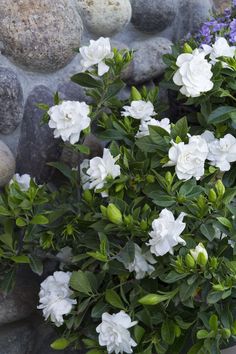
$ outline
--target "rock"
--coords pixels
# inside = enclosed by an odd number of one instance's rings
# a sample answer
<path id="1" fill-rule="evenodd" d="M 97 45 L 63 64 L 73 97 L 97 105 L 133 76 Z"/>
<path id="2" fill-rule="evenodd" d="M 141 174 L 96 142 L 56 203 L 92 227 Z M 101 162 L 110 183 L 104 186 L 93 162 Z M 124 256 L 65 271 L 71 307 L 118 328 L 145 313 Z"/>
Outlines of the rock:
<path id="1" fill-rule="evenodd" d="M 173 21 L 176 15 L 178 6 L 178 1 L 174 0 L 131 0 L 132 10 L 132 19 L 131 21 L 137 29 L 141 30 L 141 31 L 150 33 L 155 32 L 161 32 L 170 25 Z"/>
<path id="2" fill-rule="evenodd" d="M 98 36 L 110 36 L 124 29 L 125 26 L 130 22 L 131 16 L 131 6 L 129 0 L 77 0 L 82 17 L 86 28 L 90 31 Z"/>
<path id="3" fill-rule="evenodd" d="M 0 187 L 2 187 L 8 183 L 14 174 L 15 172 L 15 159 L 11 151 L 5 143 L 3 143 L 0 139 Z"/>
<path id="4" fill-rule="evenodd" d="M 10 324 L 0 328 L 0 350 L 1 354 L 26 354 L 33 353 L 33 331 L 31 323 L 27 322 L 22 323 L 18 323 Z"/>
<path id="5" fill-rule="evenodd" d="M 0 132 L 4 134 L 9 134 L 15 130 L 15 129 L 21 121 L 23 116 L 23 95 L 21 86 L 16 75 L 12 70 L 2 67 L 0 67 Z"/>
<path id="6" fill-rule="evenodd" d="M 11 293 L 6 296 L 0 292 L 0 326 L 27 318 L 29 316 L 34 312 L 37 311 L 38 293 L 39 290 L 38 279 L 31 271 L 23 267 L 22 267 L 20 271 L 16 277 L 16 284 L 14 288 Z"/>
<path id="7" fill-rule="evenodd" d="M 194 33 L 200 28 L 201 24 L 209 18 L 212 12 L 213 4 L 212 0 L 179 0 L 179 13 L 174 25 L 174 41 L 181 39 L 189 33 Z"/>
<path id="8" fill-rule="evenodd" d="M 0 37 L 4 48 L 2 53 L 9 57 L 18 64 L 25 66 L 28 70 L 45 71 L 53 71 L 65 66 L 75 55 L 74 49 L 80 46 L 80 42 L 82 31 L 82 21 L 77 10 L 72 1 L 68 0 L 42 0 L 38 1 L 26 0 L 0 0 Z"/>
<path id="9" fill-rule="evenodd" d="M 21 135 L 18 148 L 17 161 L 17 167 L 16 169 L 20 174 L 27 173 L 36 178 L 40 182 L 44 181 L 49 179 L 54 169 L 46 165 L 49 162 L 55 162 L 60 156 L 62 149 L 62 144 L 60 140 L 54 138 L 52 131 L 47 124 L 42 124 L 41 119 L 42 121 L 43 112 L 35 105 L 38 103 L 43 103 L 52 106 L 53 104 L 53 94 L 50 90 L 43 86 L 37 86 L 31 93 L 28 98 L 26 103 L 24 116 L 21 131 Z"/>
<path id="10" fill-rule="evenodd" d="M 58 86 L 57 90 L 59 94 L 60 99 L 65 100 L 79 101 L 81 102 L 83 101 L 87 103 L 92 100 L 88 97 L 86 97 L 85 89 L 81 86 L 71 81 L 72 82 L 66 82 L 62 83 Z"/>
<path id="11" fill-rule="evenodd" d="M 165 65 L 162 59 L 163 55 L 171 52 L 171 48 L 172 42 L 165 38 L 159 37 L 155 37 L 153 38 L 141 41 L 137 41 L 133 42 L 130 46 L 135 50 L 133 62 L 132 67 L 130 74 L 126 81 L 130 84 L 140 84 L 144 82 L 148 81 L 161 75 L 165 69 Z"/>

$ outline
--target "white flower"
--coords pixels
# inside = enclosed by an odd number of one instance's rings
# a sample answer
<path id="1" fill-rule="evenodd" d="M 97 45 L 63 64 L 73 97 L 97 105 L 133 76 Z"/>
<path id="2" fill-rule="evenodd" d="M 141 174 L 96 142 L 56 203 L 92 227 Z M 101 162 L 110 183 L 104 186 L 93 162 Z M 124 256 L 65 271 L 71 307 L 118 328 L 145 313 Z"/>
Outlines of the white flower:
<path id="1" fill-rule="evenodd" d="M 212 66 L 205 58 L 206 53 L 200 51 L 196 49 L 192 54 L 187 53 L 179 55 L 176 63 L 179 68 L 174 75 L 173 80 L 176 85 L 181 86 L 180 92 L 184 95 L 188 97 L 199 97 L 202 93 L 210 91 L 213 87 L 213 83 L 211 80 L 213 74 L 211 70 Z"/>
<path id="2" fill-rule="evenodd" d="M 183 220 L 185 213 L 181 213 L 175 221 L 173 213 L 167 209 L 161 211 L 158 219 L 155 219 L 152 224 L 153 231 L 148 234 L 152 237 L 147 244 L 150 248 L 151 253 L 155 254 L 157 256 L 162 256 L 169 252 L 169 253 L 173 254 L 173 248 L 180 243 L 180 244 L 185 245 L 186 243 L 180 236 L 184 229 L 186 225 Z"/>
<path id="3" fill-rule="evenodd" d="M 63 141 L 68 141 L 72 144 L 79 142 L 81 132 L 85 129 L 89 127 L 91 120 L 88 116 L 90 111 L 88 106 L 85 102 L 71 101 L 63 101 L 61 104 L 54 106 L 49 109 L 48 113 L 50 117 L 49 124 L 48 122 L 50 128 L 54 129 L 54 137 L 56 138 L 61 137 Z"/>
<path id="4" fill-rule="evenodd" d="M 169 157 L 170 161 L 163 167 L 171 166 L 175 166 L 175 170 L 177 175 L 180 180 L 188 180 L 194 177 L 198 180 L 204 175 L 204 166 L 208 153 L 208 147 L 206 141 L 200 136 L 191 136 L 187 145 L 182 142 L 178 143 L 179 144 L 173 143 L 173 145 L 169 151 Z"/>
<path id="5" fill-rule="evenodd" d="M 233 58 L 235 54 L 235 51 L 236 47 L 234 46 L 230 46 L 225 38 L 221 37 L 220 36 L 212 46 L 211 46 L 204 44 L 202 45 L 204 53 L 206 54 L 210 54 L 209 58 L 211 59 L 211 63 L 214 65 L 217 61 L 218 62 L 217 58 L 222 57 L 228 57 Z M 223 63 L 223 67 L 227 67 L 227 63 Z"/>
<path id="6" fill-rule="evenodd" d="M 211 165 L 218 167 L 221 171 L 229 171 L 230 169 L 230 163 L 236 161 L 236 138 L 230 134 L 225 135 L 224 137 L 220 139 L 216 139 L 213 134 L 213 133 L 209 131 L 205 131 L 202 135 L 202 138 L 207 142 L 209 151 L 207 158 L 211 163 Z"/>
<path id="7" fill-rule="evenodd" d="M 9 183 L 10 185 L 14 182 L 17 182 L 18 186 L 20 187 L 21 191 L 26 192 L 30 187 L 31 176 L 28 174 L 19 175 L 17 172 L 13 177 Z"/>
<path id="8" fill-rule="evenodd" d="M 60 265 L 59 267 L 62 271 L 64 267 L 64 266 L 71 262 L 73 256 L 72 252 L 72 248 L 68 246 L 66 246 L 59 251 L 56 256 L 60 259 Z"/>
<path id="9" fill-rule="evenodd" d="M 208 259 L 208 255 L 207 251 L 202 243 L 199 243 L 195 248 L 195 249 L 190 250 L 190 252 L 195 261 L 197 261 L 199 254 L 203 254 L 205 258 L 206 262 Z"/>
<path id="10" fill-rule="evenodd" d="M 138 101 L 132 101 L 130 106 L 124 106 L 123 108 L 124 110 L 121 114 L 121 115 L 126 117 L 127 116 L 137 119 L 145 121 L 149 121 L 150 120 L 152 116 L 156 115 L 153 104 L 149 101 L 148 102 L 140 100 L 136 100 Z"/>
<path id="11" fill-rule="evenodd" d="M 149 135 L 149 125 L 152 126 L 158 126 L 165 130 L 170 134 L 171 127 L 170 122 L 171 121 L 167 118 L 165 118 L 160 121 L 159 121 L 155 119 L 151 119 L 147 121 L 142 120 L 140 125 L 138 133 L 136 135 L 137 138 L 141 138 L 141 137 Z"/>
<path id="12" fill-rule="evenodd" d="M 114 159 L 109 150 L 110 149 L 104 149 L 103 153 L 103 157 L 95 157 L 89 161 L 89 167 L 86 173 L 88 174 L 90 184 L 89 185 L 89 189 L 91 189 L 95 188 L 95 190 L 103 188 L 107 177 L 111 177 L 114 179 L 119 176 L 120 176 L 120 166 L 115 164 L 119 156 L 115 157 Z"/>
<path id="13" fill-rule="evenodd" d="M 109 66 L 105 64 L 105 59 L 113 58 L 114 54 L 111 50 L 111 46 L 109 38 L 105 38 L 101 37 L 98 40 L 94 41 L 95 40 L 90 40 L 90 45 L 88 46 L 84 46 L 80 48 L 80 53 L 82 57 L 81 64 L 83 68 L 83 70 L 86 70 L 90 68 L 94 65 L 98 64 L 98 75 L 101 76 L 105 74 L 105 73 L 109 71 Z"/>
<path id="14" fill-rule="evenodd" d="M 89 189 L 90 185 L 90 178 L 87 174 L 86 172 L 90 165 L 90 163 L 89 159 L 84 159 L 82 163 L 80 165 L 80 176 L 81 184 L 84 190 Z"/>
<path id="15" fill-rule="evenodd" d="M 142 279 L 146 276 L 146 272 L 147 274 L 151 274 L 155 269 L 151 264 L 155 264 L 156 262 L 149 251 L 143 254 L 141 249 L 136 243 L 135 246 L 135 255 L 134 259 L 132 263 L 126 263 L 125 266 L 129 271 L 130 272 L 136 271 L 136 279 Z"/>
<path id="16" fill-rule="evenodd" d="M 137 321 L 131 322 L 131 318 L 124 311 L 120 311 L 119 313 L 111 315 L 107 313 L 103 313 L 102 318 L 102 322 L 96 329 L 97 333 L 99 333 L 99 342 L 100 346 L 106 346 L 108 354 L 113 353 L 117 354 L 121 353 L 133 353 L 132 347 L 135 347 L 137 344 L 131 337 L 130 333 L 128 329 L 137 324 Z"/>
<path id="17" fill-rule="evenodd" d="M 64 321 L 62 316 L 70 313 L 74 304 L 76 304 L 76 300 L 70 298 L 73 293 L 69 288 L 69 284 L 71 273 L 67 272 L 57 271 L 52 275 L 46 278 L 41 284 L 41 288 L 39 293 L 40 303 L 38 309 L 43 309 L 43 314 L 46 320 L 50 317 L 51 321 L 55 323 L 58 327 L 62 325 Z"/>

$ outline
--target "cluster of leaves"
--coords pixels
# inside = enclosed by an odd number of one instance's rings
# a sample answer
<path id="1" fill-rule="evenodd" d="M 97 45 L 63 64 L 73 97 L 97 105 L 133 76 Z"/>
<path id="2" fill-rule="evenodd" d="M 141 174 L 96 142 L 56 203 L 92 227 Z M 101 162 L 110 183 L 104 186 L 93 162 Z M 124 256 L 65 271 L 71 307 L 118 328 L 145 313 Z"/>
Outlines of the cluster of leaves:
<path id="1" fill-rule="evenodd" d="M 113 156 L 120 155 L 118 162 L 121 168 L 121 176 L 113 180 L 108 180 L 104 188 L 110 195 L 102 199 L 100 191 L 81 189 L 78 172 L 60 163 L 51 164 L 67 178 L 63 186 L 38 186 L 32 181 L 30 189 L 23 193 L 15 183 L 7 187 L 0 197 L 0 254 L 4 268 L 15 270 L 18 263 L 28 263 L 35 272 L 42 273 L 42 252 L 55 256 L 62 247 L 69 246 L 73 249 L 73 258 L 63 268 L 72 272 L 70 284 L 78 303 L 67 317 L 61 331 L 61 337 L 51 345 L 55 349 L 63 349 L 70 345 L 87 348 L 89 354 L 102 354 L 107 352 L 99 346 L 95 329 L 100 322 L 103 312 L 115 313 L 122 309 L 139 322 L 133 329 L 133 336 L 138 345 L 135 349 L 136 354 L 180 354 L 183 349 L 190 354 L 220 353 L 220 348 L 228 343 L 229 339 L 236 339 L 236 318 L 234 308 L 236 293 L 236 248 L 228 245 L 229 238 L 236 246 L 235 168 L 224 176 L 211 166 L 207 167 L 204 177 L 200 180 L 181 181 L 176 177 L 174 167 L 162 167 L 167 161 L 171 140 L 178 142 L 188 140 L 188 133 L 193 130 L 185 116 L 172 125 L 171 134 L 159 127 L 149 126 L 149 136 L 136 139 L 139 121 L 128 117 L 121 117 L 121 108 L 133 100 L 141 99 L 151 101 L 159 115 L 158 89 L 132 88 L 129 100 L 119 100 L 118 95 L 124 84 L 120 77 L 132 58 L 132 53 L 115 51 L 114 59 L 108 60 L 110 71 L 100 78 L 95 71 L 80 73 L 72 77 L 73 81 L 85 87 L 88 95 L 92 98 L 91 115 L 96 128 L 94 133 L 101 139 L 105 140 Z M 134 260 L 136 242 L 145 252 L 153 219 L 157 218 L 163 208 L 168 208 L 177 216 L 184 211 L 186 226 L 182 236 L 186 241 L 186 246 L 176 246 L 174 255 L 168 254 L 158 258 L 153 274 L 140 280 L 135 279 L 135 273 L 129 273 L 125 266 Z M 195 107 L 195 115 L 200 124 L 196 129 L 200 132 L 208 128 L 214 129 L 218 138 L 234 128 L 236 107 L 234 107 L 234 84 L 235 70 L 222 69 L 218 63 L 214 69 L 215 88 L 199 99 L 189 100 L 184 103 Z M 209 261 L 205 264 L 190 261 L 189 253 L 199 242 L 203 243 L 209 255 Z M 166 74 L 169 79 L 173 74 L 176 53 L 165 58 L 170 67 Z M 10 289 L 8 271 L 1 285 L 6 291 Z M 83 146 L 76 144 L 74 149 L 89 153 Z"/>

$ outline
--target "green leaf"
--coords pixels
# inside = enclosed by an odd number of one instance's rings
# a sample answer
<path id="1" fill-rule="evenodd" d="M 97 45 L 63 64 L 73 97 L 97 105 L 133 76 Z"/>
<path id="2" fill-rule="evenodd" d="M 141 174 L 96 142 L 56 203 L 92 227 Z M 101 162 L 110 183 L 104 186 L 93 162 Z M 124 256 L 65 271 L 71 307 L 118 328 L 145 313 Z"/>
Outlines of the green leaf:
<path id="1" fill-rule="evenodd" d="M 145 329 L 139 325 L 136 325 L 134 328 L 134 333 L 135 339 L 138 345 L 140 343 L 145 333 Z"/>
<path id="2" fill-rule="evenodd" d="M 29 257 L 24 255 L 20 255 L 22 256 L 12 256 L 11 259 L 13 261 L 16 263 L 22 264 L 26 264 L 30 263 Z"/>
<path id="3" fill-rule="evenodd" d="M 39 276 L 42 275 L 43 271 L 43 264 L 41 260 L 37 257 L 33 255 L 30 255 L 29 258 L 30 262 L 30 266 L 33 272 L 39 275 Z"/>
<path id="4" fill-rule="evenodd" d="M 141 151 L 146 152 L 156 152 L 158 149 L 158 145 L 151 140 L 150 136 L 145 136 L 138 139 L 137 139 L 135 143 Z"/>
<path id="5" fill-rule="evenodd" d="M 232 230 L 232 224 L 227 218 L 223 217 L 217 217 L 217 220 L 223 225 L 230 230 Z"/>
<path id="6" fill-rule="evenodd" d="M 73 272 L 70 279 L 70 286 L 75 290 L 79 292 L 87 294 L 87 295 L 92 294 L 92 288 L 88 277 L 86 273 L 81 271 Z"/>
<path id="7" fill-rule="evenodd" d="M 48 218 L 43 215 L 37 215 L 33 217 L 31 221 L 31 224 L 38 225 L 44 225 L 49 223 L 49 222 Z"/>
<path id="8" fill-rule="evenodd" d="M 52 349 L 57 350 L 63 350 L 69 346 L 70 344 L 70 343 L 67 339 L 62 337 L 63 338 L 60 338 L 54 341 L 50 346 Z"/>
<path id="9" fill-rule="evenodd" d="M 216 124 L 221 123 L 231 118 L 230 115 L 231 113 L 235 113 L 236 112 L 236 108 L 231 106 L 221 106 L 216 109 L 209 115 L 208 119 L 208 123 L 211 124 Z"/>
<path id="10" fill-rule="evenodd" d="M 86 73 L 79 73 L 75 75 L 74 74 L 71 78 L 71 82 L 72 81 L 80 85 L 81 86 L 89 88 L 102 88 L 102 82 L 95 79 L 90 75 Z"/>
<path id="11" fill-rule="evenodd" d="M 128 241 L 125 246 L 119 253 L 115 258 L 124 264 L 125 264 L 133 262 L 135 254 L 135 249 L 134 242 L 130 241 Z"/>
<path id="12" fill-rule="evenodd" d="M 199 330 L 197 333 L 197 338 L 199 339 L 203 339 L 207 338 L 209 334 L 208 331 L 204 330 Z"/>
<path id="13" fill-rule="evenodd" d="M 173 321 L 171 320 L 167 320 L 163 322 L 161 329 L 161 335 L 164 342 L 170 345 L 172 345 L 174 343 L 175 339 L 175 325 Z"/>
<path id="14" fill-rule="evenodd" d="M 23 227 L 27 225 L 27 224 L 26 220 L 20 217 L 19 216 L 16 220 L 16 225 L 19 227 Z"/>
<path id="15" fill-rule="evenodd" d="M 124 310 L 125 308 L 123 303 L 119 295 L 115 291 L 111 289 L 107 289 L 105 295 L 105 297 L 106 301 L 114 307 L 117 308 L 122 309 Z"/>
<path id="16" fill-rule="evenodd" d="M 186 139 L 188 131 L 188 124 L 187 119 L 188 118 L 184 117 L 180 119 L 179 119 L 174 126 L 171 131 L 171 135 L 174 140 L 179 136 L 182 139 Z"/>
<path id="17" fill-rule="evenodd" d="M 73 172 L 70 167 L 69 168 L 66 164 L 59 162 L 50 162 L 52 163 L 47 163 L 47 165 L 51 166 L 57 169 L 58 170 L 66 177 L 71 181 L 73 179 L 73 175 L 72 171 Z"/>
<path id="18" fill-rule="evenodd" d="M 119 79 L 118 79 L 115 81 L 110 85 L 109 86 L 106 94 L 105 95 L 104 100 L 108 100 L 115 96 L 115 95 L 121 91 L 121 90 L 125 85 L 123 81 Z"/>
<path id="19" fill-rule="evenodd" d="M 90 153 L 90 148 L 87 146 L 79 144 L 74 144 L 73 147 L 77 149 L 75 150 L 77 150 L 83 154 L 89 155 Z"/>
<path id="20" fill-rule="evenodd" d="M 214 227 L 210 224 L 203 224 L 200 226 L 200 230 L 203 235 L 210 241 L 212 241 L 213 240 L 215 235 L 215 231 Z"/>

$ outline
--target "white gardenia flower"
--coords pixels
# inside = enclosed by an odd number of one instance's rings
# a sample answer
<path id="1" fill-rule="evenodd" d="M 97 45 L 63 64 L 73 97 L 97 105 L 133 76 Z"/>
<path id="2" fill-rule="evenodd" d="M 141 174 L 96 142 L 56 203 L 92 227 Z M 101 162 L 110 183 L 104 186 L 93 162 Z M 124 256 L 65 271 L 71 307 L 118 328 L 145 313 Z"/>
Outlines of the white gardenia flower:
<path id="1" fill-rule="evenodd" d="M 189 251 L 196 262 L 200 253 L 204 255 L 206 262 L 208 259 L 208 255 L 207 251 L 202 243 L 200 243 L 195 247 L 196 248 Z"/>
<path id="2" fill-rule="evenodd" d="M 142 253 L 142 251 L 140 247 L 136 244 L 135 245 L 135 256 L 133 262 L 125 264 L 126 269 L 128 269 L 130 273 L 131 272 L 135 271 L 136 275 L 135 278 L 138 279 L 143 279 L 148 273 L 149 275 L 156 269 L 150 264 L 155 264 L 156 262 L 149 251 L 145 253 Z"/>
<path id="3" fill-rule="evenodd" d="M 170 121 L 168 118 L 164 118 L 160 121 L 157 120 L 152 118 L 153 119 L 151 119 L 147 121 L 142 120 L 140 125 L 138 133 L 136 134 L 136 138 L 140 138 L 144 136 L 148 136 L 149 134 L 149 125 L 152 126 L 158 126 L 165 130 L 170 134 L 171 128 Z"/>
<path id="4" fill-rule="evenodd" d="M 153 230 L 148 234 L 152 237 L 147 244 L 150 248 L 151 253 L 155 254 L 157 256 L 162 256 L 169 252 L 169 253 L 173 254 L 173 248 L 180 243 L 180 244 L 184 245 L 186 244 L 185 240 L 180 237 L 181 234 L 186 227 L 186 223 L 183 222 L 183 220 L 185 213 L 181 213 L 175 221 L 173 213 L 167 209 L 163 209 L 160 214 L 158 219 L 156 219 L 152 222 L 152 226 Z"/>
<path id="5" fill-rule="evenodd" d="M 49 109 L 48 113 L 50 117 L 49 124 L 48 122 L 50 128 L 54 129 L 54 137 L 57 138 L 61 137 L 63 141 L 69 141 L 72 145 L 78 142 L 80 138 L 80 135 L 82 131 L 90 126 L 91 119 L 89 117 L 90 110 L 88 105 L 84 102 L 72 101 L 63 101 L 61 104 L 54 106 Z"/>
<path id="6" fill-rule="evenodd" d="M 130 333 L 128 329 L 132 327 L 137 324 L 137 320 L 132 322 L 130 316 L 123 311 L 118 312 L 120 313 L 110 315 L 109 313 L 103 313 L 102 317 L 102 321 L 100 325 L 96 329 L 97 333 L 99 333 L 99 342 L 100 346 L 106 346 L 108 354 L 113 353 L 117 354 L 122 353 L 120 354 L 127 353 L 133 353 L 132 347 L 135 347 L 137 344 L 131 337 Z"/>
<path id="7" fill-rule="evenodd" d="M 30 187 L 31 176 L 28 174 L 19 175 L 17 172 L 13 177 L 9 183 L 10 183 L 10 186 L 13 182 L 17 182 L 21 190 L 21 191 L 26 192 Z"/>
<path id="8" fill-rule="evenodd" d="M 217 139 L 214 137 L 213 133 L 209 131 L 205 131 L 201 136 L 207 142 L 209 151 L 207 158 L 210 161 L 211 165 L 218 167 L 221 171 L 229 171 L 230 169 L 230 163 L 236 161 L 236 139 L 233 135 L 229 134 L 225 135 L 223 138 Z"/>
<path id="9" fill-rule="evenodd" d="M 119 176 L 120 176 L 120 166 L 116 164 L 116 162 L 119 158 L 119 156 L 118 156 L 114 158 L 111 154 L 109 150 L 105 148 L 103 152 L 103 157 L 95 157 L 89 161 L 89 167 L 86 173 L 88 174 L 90 184 L 89 185 L 89 189 L 91 189 L 95 188 L 95 190 L 103 188 L 107 177 L 111 177 L 114 179 Z"/>
<path id="10" fill-rule="evenodd" d="M 143 121 L 149 121 L 152 117 L 152 116 L 156 115 L 156 112 L 154 111 L 154 107 L 152 103 L 150 101 L 136 100 L 137 101 L 132 101 L 130 106 L 125 106 L 123 107 L 124 111 L 120 114 L 123 116 L 127 117 L 127 116 Z"/>
<path id="11" fill-rule="evenodd" d="M 214 65 L 219 60 L 216 58 L 223 57 L 228 57 L 233 58 L 235 54 L 236 47 L 234 46 L 230 46 L 225 38 L 221 37 L 220 36 L 212 46 L 211 46 L 204 44 L 202 45 L 204 53 L 208 55 L 209 54 L 210 54 L 209 58 L 211 59 L 211 63 Z M 223 67 L 227 67 L 227 63 L 223 63 Z"/>
<path id="12" fill-rule="evenodd" d="M 210 91 L 213 87 L 213 83 L 211 80 L 213 74 L 211 70 L 212 66 L 205 58 L 206 53 L 200 51 L 197 49 L 191 53 L 185 53 L 178 56 L 176 64 L 179 68 L 174 75 L 173 80 L 176 85 L 181 86 L 180 92 L 184 95 L 188 97 L 199 97 L 202 93 Z"/>
<path id="13" fill-rule="evenodd" d="M 70 313 L 73 305 L 77 303 L 75 299 L 70 298 L 73 293 L 69 288 L 69 284 L 71 273 L 67 272 L 57 271 L 52 275 L 46 278 L 41 284 L 41 288 L 39 294 L 40 304 L 37 308 L 43 310 L 43 314 L 46 321 L 50 317 L 51 321 L 54 322 L 57 327 L 61 326 L 64 322 L 63 315 L 66 315 Z"/>
<path id="14" fill-rule="evenodd" d="M 109 66 L 105 64 L 105 59 L 113 58 L 114 54 L 111 50 L 111 46 L 109 38 L 105 38 L 101 37 L 97 40 L 90 40 L 90 42 L 89 46 L 84 46 L 80 48 L 80 53 L 82 57 L 81 64 L 82 66 L 84 71 L 88 69 L 97 64 L 98 64 L 98 75 L 101 76 L 105 74 L 105 73 L 109 71 Z"/>
<path id="15" fill-rule="evenodd" d="M 204 175 L 204 167 L 205 161 L 208 155 L 208 147 L 206 141 L 200 136 L 193 136 L 189 138 L 189 143 L 187 144 L 181 142 L 177 144 L 173 142 L 173 146 L 169 149 L 169 157 L 170 161 L 163 166 L 166 167 L 171 166 L 175 166 L 175 170 L 178 178 L 181 180 L 188 180 L 194 177 L 198 180 Z"/>

